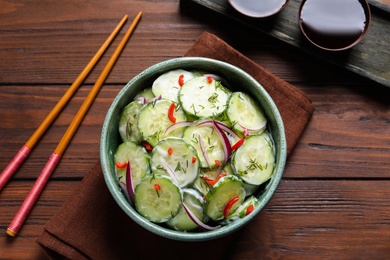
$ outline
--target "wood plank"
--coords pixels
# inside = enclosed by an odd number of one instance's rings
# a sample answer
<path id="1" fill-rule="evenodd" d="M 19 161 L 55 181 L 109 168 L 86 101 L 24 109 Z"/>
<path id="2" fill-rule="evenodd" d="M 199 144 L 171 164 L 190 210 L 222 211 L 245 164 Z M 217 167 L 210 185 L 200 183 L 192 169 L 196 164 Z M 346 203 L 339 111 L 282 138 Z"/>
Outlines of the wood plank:
<path id="1" fill-rule="evenodd" d="M 0 193 L 0 254 L 0 259 L 47 259 L 42 249 L 35 241 L 43 230 L 44 226 L 50 218 L 52 218 L 76 188 L 80 181 L 57 181 L 55 182 L 49 181 L 45 189 L 30 214 L 20 232 L 16 238 L 11 238 L 5 235 L 6 230 L 31 187 L 33 183 L 29 181 L 10 182 Z"/>
<path id="2" fill-rule="evenodd" d="M 284 258 L 295 259 L 299 258 L 312 259 L 380 259 L 389 255 L 390 228 L 389 205 L 386 198 L 389 194 L 390 181 L 305 181 L 283 180 L 276 193 L 262 214 L 241 233 L 234 245 L 232 258 L 244 256 L 249 259 L 260 257 L 265 258 Z"/>
<path id="3" fill-rule="evenodd" d="M 0 127 L 0 149 L 7 151 L 2 154 L 0 158 L 0 165 L 2 171 L 20 148 L 28 139 L 43 120 L 67 88 L 63 86 L 47 86 L 38 88 L 35 86 L 10 86 L 8 87 L 2 87 L 3 92 L 0 95 L 0 103 L 2 123 Z M 102 89 L 97 98 L 91 107 L 78 130 L 73 138 L 60 163 L 53 174 L 52 178 L 82 178 L 96 162 L 99 158 L 99 147 L 101 132 L 101 128 L 107 111 L 113 99 L 120 89 L 120 87 L 111 87 L 107 86 L 105 90 Z M 15 174 L 13 178 L 36 178 L 42 170 L 50 155 L 54 151 L 77 111 L 91 88 L 91 86 L 83 86 L 75 95 L 43 137 L 33 150 L 29 157 Z"/>
<path id="4" fill-rule="evenodd" d="M 364 39 L 356 46 L 348 51 L 338 52 L 328 52 L 320 50 L 304 40 L 298 26 L 298 13 L 300 2 L 299 0 L 291 0 L 285 9 L 272 19 L 254 19 L 243 16 L 234 10 L 227 1 L 221 0 L 181 0 L 182 6 L 188 6 L 191 10 L 191 15 L 198 15 L 207 12 L 213 12 L 234 21 L 280 40 L 285 43 L 303 50 L 316 57 L 326 61 L 335 66 L 341 67 L 370 79 L 385 86 L 390 87 L 390 34 L 389 19 L 388 15 L 383 15 L 379 14 L 373 10 L 370 29 Z"/>
<path id="5" fill-rule="evenodd" d="M 369 88 L 363 87 L 347 88 L 335 86 L 331 88 L 322 86 L 303 88 L 312 100 L 315 107 L 315 111 L 296 148 L 289 160 L 285 172 L 285 177 L 296 178 L 389 178 L 390 160 L 390 125 L 389 92 L 386 88 L 374 92 Z"/>
<path id="6" fill-rule="evenodd" d="M 342 181 L 328 180 L 301 180 L 283 179 L 274 196 L 264 210 L 254 221 L 235 234 L 235 238 L 230 251 L 225 254 L 230 259 L 279 258 L 295 258 L 299 257 L 314 258 L 347 258 L 351 259 L 362 258 L 382 258 L 389 255 L 390 249 L 388 242 L 390 241 L 390 205 L 388 201 L 390 194 L 390 181 L 377 180 L 365 181 L 346 180 Z M 40 234 L 44 225 L 55 213 L 78 185 L 79 181 L 57 181 L 49 183 L 18 237 L 14 239 L 8 239 L 4 236 L 0 236 L 0 247 L 2 253 L 2 258 L 9 259 L 17 259 L 39 255 L 40 248 L 33 242 Z M 9 185 L 0 195 L 0 220 L 1 232 L 4 232 L 7 225 L 30 187 L 31 182 L 20 182 Z M 160 257 L 164 257 L 164 252 L 160 252 Z M 200 253 L 193 252 L 198 258 Z"/>
<path id="7" fill-rule="evenodd" d="M 285 80 L 292 82 L 306 81 L 327 83 L 336 81 L 351 84 L 349 74 L 345 75 L 345 71 L 339 72 L 330 66 L 319 63 L 317 59 L 301 58 L 307 54 L 289 48 L 268 37 L 247 37 L 253 34 L 253 30 L 231 23 L 228 28 L 224 20 L 202 20 L 178 11 L 179 5 L 176 0 L 155 4 L 149 4 L 142 2 L 134 2 L 118 1 L 115 6 L 120 6 L 105 13 L 104 3 L 97 3 L 96 15 L 99 19 L 86 15 L 81 17 L 74 12 L 73 6 L 65 3 L 60 3 L 58 7 L 50 4 L 45 7 L 48 13 L 55 13 L 60 6 L 64 10 L 55 17 L 38 17 L 34 14 L 41 12 L 40 6 L 31 2 L 27 2 L 16 6 L 14 11 L 6 12 L 0 16 L 0 52 L 1 68 L 0 81 L 1 85 L 15 86 L 27 84 L 37 84 L 36 89 L 53 84 L 70 85 L 79 73 L 114 27 L 126 9 L 137 10 L 145 10 L 142 20 L 107 80 L 107 84 L 124 84 L 141 71 L 154 64 L 161 61 L 183 55 L 192 45 L 202 32 L 207 31 L 216 34 L 243 53 Z M 88 84 L 93 84 L 114 48 L 119 41 L 118 37 L 85 82 Z M 88 14 L 88 5 L 79 5 L 79 12 Z M 23 20 L 16 22 L 10 22 L 18 19 L 19 16 L 24 16 Z M 325 73 L 332 73 L 332 78 Z M 286 64 L 281 65 L 280 61 Z"/>
<path id="8" fill-rule="evenodd" d="M 179 3 L 175 0 L 150 3 L 146 1 L 116 1 L 115 6 L 108 2 L 74 4 L 66 2 L 54 4 L 50 1 L 42 1 L 39 5 L 29 1 L 22 2 L 18 4 L 6 3 L 0 17 L 0 37 L 1 47 L 0 51 L 1 69 L 0 81 L 9 84 L 39 83 L 54 84 L 70 84 L 76 77 L 126 12 L 131 20 L 140 9 L 144 11 L 142 19 L 106 82 L 117 83 L 126 83 L 129 79 L 151 65 L 162 60 L 183 55 L 199 34 L 198 26 L 188 23 L 188 19 L 181 17 L 178 11 Z M 119 35 L 86 82 L 92 85 L 124 33 L 124 29 Z M 172 37 L 172 29 L 179 33 Z M 129 27 L 129 21 L 124 27 Z M 128 66 L 132 63 L 136 66 Z M 144 50 L 146 45 L 148 51 Z M 94 12 L 90 12 L 93 8 Z"/>

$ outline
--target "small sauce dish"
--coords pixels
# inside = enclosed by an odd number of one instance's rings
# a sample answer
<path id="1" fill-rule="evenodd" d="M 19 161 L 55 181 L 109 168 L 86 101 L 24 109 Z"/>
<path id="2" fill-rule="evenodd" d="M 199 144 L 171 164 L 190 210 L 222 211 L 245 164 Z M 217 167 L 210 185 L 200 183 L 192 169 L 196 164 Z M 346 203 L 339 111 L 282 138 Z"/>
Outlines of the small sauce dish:
<path id="1" fill-rule="evenodd" d="M 279 12 L 284 9 L 287 4 L 288 4 L 289 0 L 260 0 L 262 1 L 256 0 L 227 0 L 230 4 L 235 10 L 244 15 L 253 18 L 265 18 L 273 15 Z"/>
<path id="2" fill-rule="evenodd" d="M 306 39 L 314 45 L 324 50 L 333 51 L 339 51 L 349 49 L 356 45 L 363 39 L 367 32 L 369 27 L 371 16 L 369 5 L 366 0 L 302 0 L 299 10 L 299 27 Z"/>

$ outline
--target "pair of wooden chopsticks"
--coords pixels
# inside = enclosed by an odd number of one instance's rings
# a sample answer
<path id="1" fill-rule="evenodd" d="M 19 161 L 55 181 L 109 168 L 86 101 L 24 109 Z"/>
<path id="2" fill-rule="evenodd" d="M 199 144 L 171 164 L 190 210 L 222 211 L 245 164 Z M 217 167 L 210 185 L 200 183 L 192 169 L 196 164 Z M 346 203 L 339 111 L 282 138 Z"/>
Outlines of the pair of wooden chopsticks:
<path id="1" fill-rule="evenodd" d="M 111 70 L 124 47 L 142 16 L 142 12 L 139 12 L 120 42 L 101 73 L 90 92 L 84 101 L 55 150 L 49 159 L 30 191 L 5 233 L 14 238 L 19 231 L 28 215 L 57 165 L 83 119 L 93 102 L 100 89 Z M 22 147 L 4 170 L 0 176 L 0 191 L 18 168 L 28 156 L 33 148 L 76 91 L 98 61 L 120 30 L 128 18 L 126 14 L 111 34 L 83 70 L 63 96 L 26 143 Z"/>

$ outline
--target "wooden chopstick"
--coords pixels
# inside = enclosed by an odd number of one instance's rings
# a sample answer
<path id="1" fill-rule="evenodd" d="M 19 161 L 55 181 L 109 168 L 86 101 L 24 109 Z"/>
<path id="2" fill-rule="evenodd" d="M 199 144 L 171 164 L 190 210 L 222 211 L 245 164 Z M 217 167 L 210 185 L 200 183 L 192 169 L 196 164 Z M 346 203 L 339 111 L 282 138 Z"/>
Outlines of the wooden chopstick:
<path id="1" fill-rule="evenodd" d="M 29 155 L 34 147 L 52 123 L 57 117 L 68 102 L 96 64 L 107 49 L 122 27 L 127 20 L 129 16 L 125 15 L 118 24 L 103 44 L 82 71 L 69 88 L 35 131 L 24 145 L 20 149 L 11 161 L 3 171 L 0 176 L 0 192 L 11 177 Z"/>
<path id="2" fill-rule="evenodd" d="M 19 231 L 28 215 L 38 198 L 55 168 L 58 164 L 69 143 L 92 103 L 120 54 L 135 28 L 143 13 L 139 12 L 117 47 L 110 59 L 97 80 L 95 84 L 81 106 L 58 145 L 46 164 L 17 213 L 5 233 L 14 238 Z"/>

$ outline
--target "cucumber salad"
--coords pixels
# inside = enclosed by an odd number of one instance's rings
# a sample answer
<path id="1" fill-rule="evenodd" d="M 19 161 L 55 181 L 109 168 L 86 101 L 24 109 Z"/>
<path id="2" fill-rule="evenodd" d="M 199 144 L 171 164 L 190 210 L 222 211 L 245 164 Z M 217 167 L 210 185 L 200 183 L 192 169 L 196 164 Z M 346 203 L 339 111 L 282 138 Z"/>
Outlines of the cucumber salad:
<path id="1" fill-rule="evenodd" d="M 115 155 L 115 170 L 119 184 L 130 203 L 141 216 L 155 223 L 159 223 L 175 230 L 185 231 L 212 230 L 240 219 L 251 213 L 258 205 L 256 194 L 262 190 L 274 172 L 275 158 L 274 144 L 270 134 L 266 129 L 267 120 L 259 105 L 246 93 L 238 91 L 234 92 L 223 86 L 220 78 L 216 75 L 177 69 L 162 74 L 148 87 L 137 95 L 124 109 L 120 117 L 118 129 L 123 142 L 118 146 Z"/>

